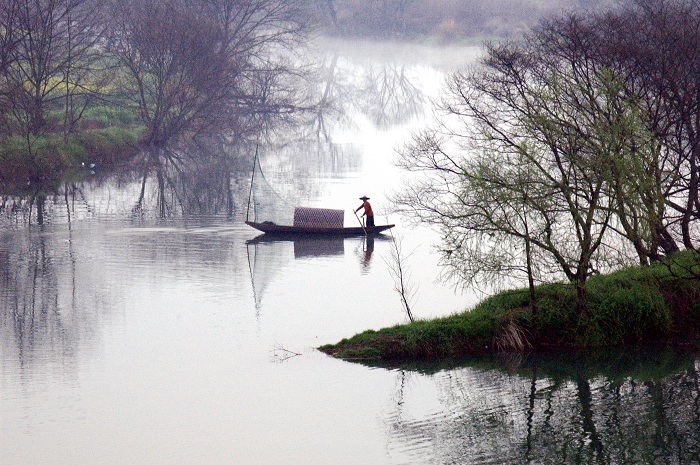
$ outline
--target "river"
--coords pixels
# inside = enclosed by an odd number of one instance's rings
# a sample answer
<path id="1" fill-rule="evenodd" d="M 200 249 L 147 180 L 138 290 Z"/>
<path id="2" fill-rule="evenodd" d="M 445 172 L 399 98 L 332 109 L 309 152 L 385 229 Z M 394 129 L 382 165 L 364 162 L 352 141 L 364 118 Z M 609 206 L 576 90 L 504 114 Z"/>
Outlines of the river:
<path id="1" fill-rule="evenodd" d="M 135 208 L 141 187 L 139 180 L 85 183 L 64 196 L 49 199 L 42 225 L 21 209 L 5 208 L 0 226 L 0 463 L 16 465 L 337 464 L 700 463 L 700 366 L 695 356 L 667 349 L 537 356 L 513 355 L 481 359 L 387 366 L 336 361 L 315 349 L 362 331 L 406 322 L 391 271 L 391 235 L 369 242 L 362 237 L 320 241 L 269 241 L 244 223 L 245 205 L 238 201 L 234 212 L 172 215 L 163 220 Z M 479 49 L 359 45 L 356 53 L 336 42 L 326 54 L 327 86 L 356 97 L 323 122 L 311 121 L 318 143 L 313 150 L 263 148 L 260 160 L 269 183 L 296 194 L 306 205 L 346 209 L 346 224 L 363 194 L 371 197 L 378 221 L 396 223 L 393 233 L 400 241 L 415 292 L 412 311 L 418 319 L 445 315 L 469 308 L 485 295 L 483 290 L 458 290 L 443 278 L 436 254 L 438 233 L 391 214 L 388 198 L 406 176 L 393 165 L 394 151 L 425 123 L 446 71 L 472 63 Z M 247 174 L 232 180 L 241 199 L 247 191 Z"/>

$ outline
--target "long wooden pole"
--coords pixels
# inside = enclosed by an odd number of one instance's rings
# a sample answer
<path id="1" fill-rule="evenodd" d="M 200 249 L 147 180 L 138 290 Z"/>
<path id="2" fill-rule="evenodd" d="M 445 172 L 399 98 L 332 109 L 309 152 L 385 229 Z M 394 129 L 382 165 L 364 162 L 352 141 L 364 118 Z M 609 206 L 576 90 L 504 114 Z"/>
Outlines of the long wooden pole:
<path id="1" fill-rule="evenodd" d="M 366 237 L 368 235 L 364 225 L 363 223 L 358 216 L 355 210 L 353 210 L 354 213 L 359 222 L 362 229 Z"/>

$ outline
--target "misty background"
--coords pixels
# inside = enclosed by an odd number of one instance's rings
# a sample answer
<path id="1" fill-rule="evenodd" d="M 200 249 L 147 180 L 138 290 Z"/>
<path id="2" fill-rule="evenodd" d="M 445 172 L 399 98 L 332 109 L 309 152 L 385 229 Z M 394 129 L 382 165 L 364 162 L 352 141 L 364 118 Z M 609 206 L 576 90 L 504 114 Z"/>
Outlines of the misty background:
<path id="1" fill-rule="evenodd" d="M 352 37 L 365 37 L 379 39 L 402 39 L 407 40 L 428 39 L 436 43 L 471 40 L 478 41 L 485 39 L 518 37 L 543 18 L 569 11 L 593 11 L 615 6 L 622 2 L 613 0 L 498 0 L 492 1 L 466 0 L 311 0 L 311 9 L 324 34 Z"/>

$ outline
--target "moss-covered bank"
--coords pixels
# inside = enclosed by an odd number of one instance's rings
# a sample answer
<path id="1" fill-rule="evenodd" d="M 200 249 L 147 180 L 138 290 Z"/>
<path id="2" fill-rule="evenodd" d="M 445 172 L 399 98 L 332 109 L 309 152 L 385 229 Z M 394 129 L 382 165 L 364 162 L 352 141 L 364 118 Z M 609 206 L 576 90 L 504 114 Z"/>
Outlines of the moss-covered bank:
<path id="1" fill-rule="evenodd" d="M 385 360 L 459 357 L 505 350 L 600 347 L 667 342 L 697 345 L 700 341 L 700 280 L 694 279 L 688 270 L 693 269 L 700 276 L 700 259 L 696 254 L 682 253 L 674 257 L 675 265 L 671 268 L 663 264 L 644 267 L 632 267 L 609 274 L 591 277 L 588 282 L 588 316 L 579 316 L 576 311 L 576 289 L 566 284 L 550 284 L 537 287 L 537 313 L 534 317 L 529 309 L 529 293 L 527 289 L 506 291 L 486 299 L 469 311 L 442 318 L 396 326 L 375 331 L 369 330 L 337 343 L 318 347 L 323 352 L 343 359 L 381 359 Z"/>

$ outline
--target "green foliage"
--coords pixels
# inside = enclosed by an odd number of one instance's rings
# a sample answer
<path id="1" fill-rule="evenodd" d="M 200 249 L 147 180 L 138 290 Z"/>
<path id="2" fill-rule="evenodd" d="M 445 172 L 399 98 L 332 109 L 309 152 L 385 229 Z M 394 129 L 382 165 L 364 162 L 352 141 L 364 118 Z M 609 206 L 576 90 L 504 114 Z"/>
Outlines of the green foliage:
<path id="1" fill-rule="evenodd" d="M 127 127 L 137 125 L 139 122 L 134 112 L 122 107 L 105 106 L 89 107 L 84 113 L 81 120 L 81 127 L 94 127 L 98 125 L 102 127 L 118 126 L 119 127 Z"/>
<path id="2" fill-rule="evenodd" d="M 365 332 L 334 345 L 326 345 L 319 349 L 338 358 L 395 360 L 447 358 L 481 354 L 498 350 L 497 336 L 515 325 L 527 335 L 529 344 L 540 349 L 562 349 L 597 348 L 674 341 L 697 342 L 700 329 L 700 284 L 698 280 L 675 277 L 665 264 L 656 264 L 652 266 L 627 268 L 608 275 L 598 275 L 588 279 L 588 317 L 580 316 L 576 310 L 576 290 L 572 284 L 547 284 L 536 288 L 538 313 L 535 318 L 528 312 L 529 294 L 527 289 L 509 290 L 487 298 L 472 309 L 452 316 Z M 674 257 L 676 265 L 686 267 L 698 258 L 686 252 Z"/>
<path id="3" fill-rule="evenodd" d="M 30 181 L 47 180 L 66 169 L 70 165 L 71 151 L 79 150 L 75 145 L 63 144 L 62 139 L 58 137 L 41 137 L 32 139 L 29 144 L 26 139 L 19 137 L 11 137 L 4 140 L 0 146 L 0 170 L 5 180 L 13 180 L 20 183 Z"/>
<path id="4" fill-rule="evenodd" d="M 334 345 L 325 345 L 318 349 L 324 352 L 344 359 L 367 358 L 383 359 L 451 357 L 477 352 L 485 352 L 491 340 L 493 318 L 475 319 L 476 314 L 465 313 L 431 321 L 418 321 L 404 325 L 361 333 L 349 339 L 345 339 Z"/>
<path id="5" fill-rule="evenodd" d="M 87 163 L 95 163 L 103 166 L 113 164 L 126 159 L 135 154 L 144 131 L 143 127 L 135 129 L 129 129 L 121 127 L 110 127 L 105 129 L 86 131 L 77 134 L 71 138 L 71 141 L 83 149 L 81 152 L 74 152 L 73 162 L 77 164 L 82 162 Z"/>
<path id="6" fill-rule="evenodd" d="M 508 308 L 528 307 L 529 303 L 529 291 L 524 289 L 519 289 L 517 290 L 508 290 L 490 297 L 481 302 L 476 308 L 484 312 L 490 313 L 499 309 Z"/>
<path id="7" fill-rule="evenodd" d="M 657 272 L 667 276 L 673 276 L 681 278 L 685 278 L 695 280 L 700 276 L 700 254 L 693 251 L 684 251 L 675 254 L 671 257 L 666 257 L 664 264 L 657 264 L 656 268 Z"/>
<path id="8" fill-rule="evenodd" d="M 596 329 L 590 334 L 591 344 L 595 346 L 617 344 L 627 344 L 664 338 L 671 331 L 672 319 L 669 307 L 665 301 L 658 280 L 648 274 L 631 279 L 623 273 L 609 276 L 605 279 L 591 280 L 589 287 L 589 305 L 595 309 L 591 319 L 591 326 Z"/>
<path id="9" fill-rule="evenodd" d="M 126 159 L 136 153 L 143 133 L 143 128 L 130 129 L 119 127 L 108 128 L 79 132 L 64 140 L 61 134 L 52 134 L 30 139 L 19 137 L 10 137 L 0 141 L 0 172 L 7 185 L 21 185 L 38 182 L 51 184 L 60 180 L 63 173 L 72 167 L 92 163 L 102 166 L 113 164 Z"/>

